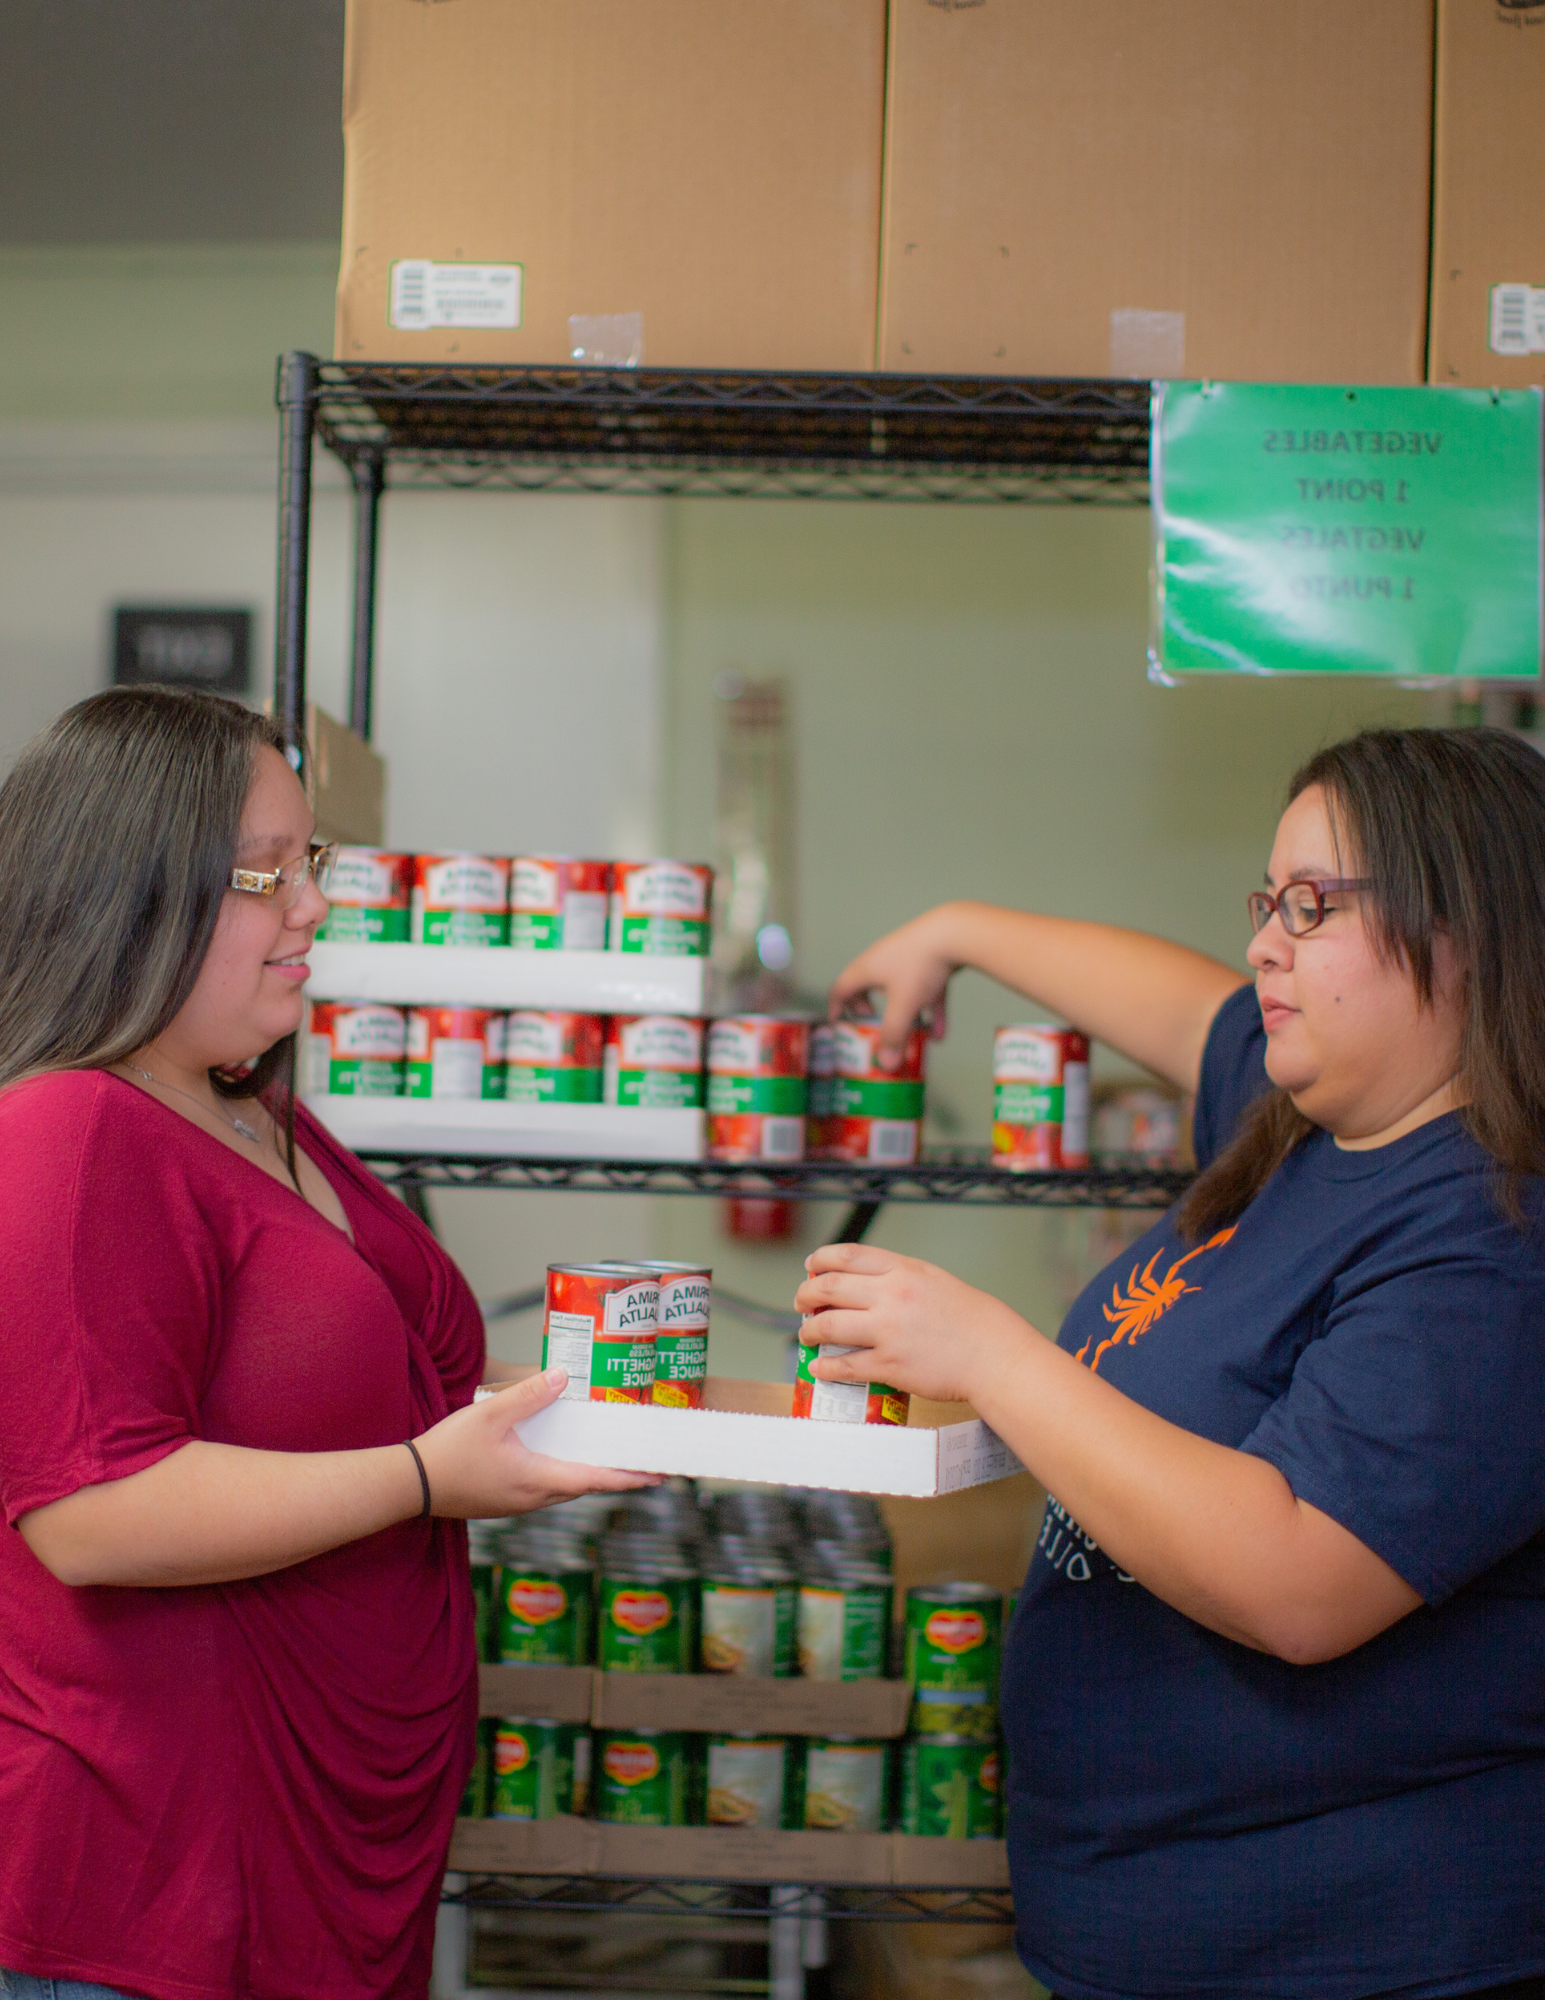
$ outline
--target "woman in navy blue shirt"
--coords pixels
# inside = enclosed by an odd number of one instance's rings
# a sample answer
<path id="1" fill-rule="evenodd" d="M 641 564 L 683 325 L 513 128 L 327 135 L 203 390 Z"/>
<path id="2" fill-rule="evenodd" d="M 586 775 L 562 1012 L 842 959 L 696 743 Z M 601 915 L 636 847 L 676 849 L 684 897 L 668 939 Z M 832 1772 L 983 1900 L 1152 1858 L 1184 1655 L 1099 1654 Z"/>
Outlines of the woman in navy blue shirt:
<path id="1" fill-rule="evenodd" d="M 1197 1095 L 1198 1179 L 1180 1205 L 1085 1289 L 1053 1345 L 1008 1307 L 932 1266 L 862 1244 L 819 1250 L 798 1296 L 808 1338 L 856 1348 L 816 1371 L 973 1403 L 1053 1495 L 1006 1651 L 1003 1710 L 1010 1761 L 1009 1844 L 1021 1954 L 1033 1972 L 1071 2000 L 1196 1996 L 1329 2000 L 1545 1992 L 1545 1140 L 1545 760 L 1502 731 L 1374 731 L 1318 754 L 1295 778 L 1261 890 L 1251 896 L 1253 989 L 1217 961 L 1137 933 L 959 903 L 940 907 L 869 948 L 835 983 L 834 1005 L 883 989 L 890 1047 L 963 965 L 988 973 Z"/>

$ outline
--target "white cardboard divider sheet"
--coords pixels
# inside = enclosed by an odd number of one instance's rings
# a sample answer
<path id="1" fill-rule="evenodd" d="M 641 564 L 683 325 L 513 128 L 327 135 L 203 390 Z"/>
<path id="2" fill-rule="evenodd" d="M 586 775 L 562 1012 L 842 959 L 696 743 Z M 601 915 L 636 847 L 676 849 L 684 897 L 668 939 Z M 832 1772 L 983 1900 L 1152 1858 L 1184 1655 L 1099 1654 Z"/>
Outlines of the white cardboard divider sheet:
<path id="1" fill-rule="evenodd" d="M 340 1142 L 351 1151 L 660 1162 L 700 1160 L 706 1153 L 705 1113 L 699 1109 L 656 1109 L 587 1104 L 526 1104 L 502 1101 L 308 1095 L 303 1101 Z"/>
<path id="2" fill-rule="evenodd" d="M 691 1410 L 559 1400 L 517 1426 L 523 1442 L 534 1451 L 584 1464 L 711 1478 L 929 1498 L 1007 1477 L 1024 1470 L 1013 1452 L 979 1418 L 940 1427 L 848 1424 L 724 1409 Z"/>
<path id="3" fill-rule="evenodd" d="M 434 946 L 399 943 L 351 943 L 322 941 L 312 947 L 307 992 L 311 998 L 372 1001 L 406 1005 L 467 1005 L 498 1008 L 563 1009 L 599 1013 L 704 1015 L 707 960 L 605 951 L 526 950 L 509 947 Z"/>

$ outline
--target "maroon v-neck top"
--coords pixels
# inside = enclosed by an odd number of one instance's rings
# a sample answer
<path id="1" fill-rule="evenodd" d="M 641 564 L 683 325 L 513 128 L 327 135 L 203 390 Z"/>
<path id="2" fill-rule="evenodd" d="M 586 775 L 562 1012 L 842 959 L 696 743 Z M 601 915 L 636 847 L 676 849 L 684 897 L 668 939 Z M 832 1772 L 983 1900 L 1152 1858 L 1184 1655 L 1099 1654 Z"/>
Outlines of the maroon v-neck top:
<path id="1" fill-rule="evenodd" d="M 482 1320 L 463 1278 L 426 1229 L 302 1112 L 298 1138 L 342 1199 L 354 1243 L 283 1184 L 159 1102 L 106 1072 L 50 1074 L 0 1094 L 0 1498 L 9 1527 L 0 1548 L 0 1967 L 103 1983 L 154 2000 L 346 2000 L 425 1993 L 440 1872 L 471 1755 L 476 1705 L 473 1621 L 461 1524 L 411 1521 L 268 1576 L 205 1588 L 70 1588 L 54 1579 L 13 1529 L 18 1517 L 77 1489 L 140 1472 L 193 1439 L 294 1453 L 399 1443 L 472 1398 L 485 1359 Z"/>

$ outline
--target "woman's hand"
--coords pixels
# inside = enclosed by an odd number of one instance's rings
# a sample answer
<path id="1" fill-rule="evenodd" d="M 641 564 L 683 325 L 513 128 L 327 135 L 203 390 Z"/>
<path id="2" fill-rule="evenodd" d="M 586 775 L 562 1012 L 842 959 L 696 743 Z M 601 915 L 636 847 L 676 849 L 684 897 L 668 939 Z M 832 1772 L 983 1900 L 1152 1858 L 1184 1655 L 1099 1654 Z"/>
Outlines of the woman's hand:
<path id="1" fill-rule="evenodd" d="M 848 965 L 831 986 L 830 1015 L 835 1020 L 845 1006 L 878 990 L 885 994 L 878 1053 L 880 1067 L 891 1068 L 898 1062 L 911 1028 L 925 1009 L 931 1010 L 932 1033 L 937 1039 L 945 1034 L 947 982 L 962 961 L 951 951 L 951 905 L 941 905 L 876 941 Z"/>
<path id="2" fill-rule="evenodd" d="M 805 1260 L 809 1275 L 796 1294 L 795 1305 L 806 1318 L 801 1340 L 853 1346 L 853 1355 L 812 1364 L 818 1379 L 848 1382 L 878 1381 L 935 1400 L 974 1403 L 982 1383 L 1012 1366 L 1015 1358 L 1036 1335 L 1028 1323 L 1003 1303 L 930 1264 L 857 1242 L 824 1246 Z"/>
<path id="3" fill-rule="evenodd" d="M 528 1450 L 514 1427 L 558 1399 L 568 1379 L 565 1369 L 554 1366 L 453 1413 L 414 1440 L 429 1481 L 434 1515 L 449 1518 L 490 1518 L 533 1511 L 588 1492 L 623 1492 L 660 1483 L 660 1475 L 613 1470 L 559 1460 Z"/>

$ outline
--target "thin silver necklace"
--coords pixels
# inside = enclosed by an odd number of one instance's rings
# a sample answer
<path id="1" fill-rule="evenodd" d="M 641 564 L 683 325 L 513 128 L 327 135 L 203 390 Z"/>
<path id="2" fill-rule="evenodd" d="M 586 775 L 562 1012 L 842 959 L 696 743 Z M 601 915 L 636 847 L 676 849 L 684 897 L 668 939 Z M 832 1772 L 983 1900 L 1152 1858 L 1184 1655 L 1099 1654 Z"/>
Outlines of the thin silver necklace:
<path id="1" fill-rule="evenodd" d="M 124 1058 L 124 1065 L 148 1081 L 182 1096 L 207 1112 L 212 1108 L 191 1093 L 154 1076 L 151 1072 Z M 242 1137 L 255 1144 L 262 1144 L 262 1134 L 245 1120 L 216 1109 L 216 1113 Z"/>

